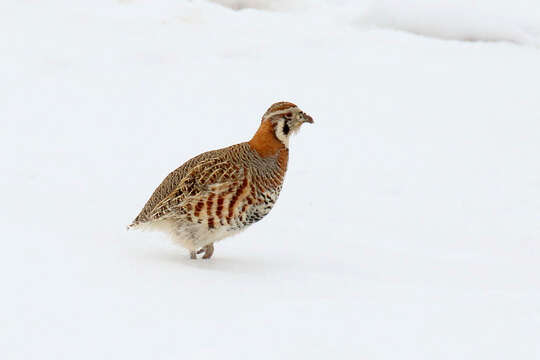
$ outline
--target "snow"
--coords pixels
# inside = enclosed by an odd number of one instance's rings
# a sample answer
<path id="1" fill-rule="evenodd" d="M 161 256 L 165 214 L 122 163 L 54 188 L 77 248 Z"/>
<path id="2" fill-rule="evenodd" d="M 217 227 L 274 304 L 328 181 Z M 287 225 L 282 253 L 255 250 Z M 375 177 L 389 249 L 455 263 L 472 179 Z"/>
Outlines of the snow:
<path id="1" fill-rule="evenodd" d="M 540 355 L 540 161 L 540 106 L 538 95 L 540 53 L 531 40 L 538 39 L 533 25 L 539 6 L 530 1 L 526 10 L 511 2 L 481 2 L 477 12 L 461 24 L 457 19 L 462 1 L 437 10 L 436 21 L 420 21 L 410 14 L 434 14 L 436 7 L 417 0 L 409 8 L 392 0 L 377 3 L 342 1 L 280 3 L 244 2 L 240 11 L 206 1 L 5 1 L 0 12 L 0 84 L 2 224 L 0 342 L 0 359 L 295 358 L 402 359 L 538 359 Z M 211 261 L 190 261 L 187 252 L 158 233 L 124 231 L 166 174 L 197 153 L 249 139 L 268 105 L 279 100 L 293 101 L 316 120 L 292 139 L 289 169 L 280 199 L 268 217 L 241 234 L 219 243 Z M 443 41 L 439 38 L 500 40 L 496 42 Z M 498 15 L 506 21 L 500 26 L 484 13 Z M 516 39 L 514 29 L 526 31 L 526 41 Z"/>
<path id="2" fill-rule="evenodd" d="M 409 0 L 405 1 L 395 0 L 380 0 L 372 3 L 360 18 L 363 23 L 407 31 L 423 35 L 446 39 L 477 41 L 506 41 L 540 47 L 540 3 L 536 0 L 519 0 L 515 1 L 501 0 L 477 0 L 473 1 L 461 0 Z"/>

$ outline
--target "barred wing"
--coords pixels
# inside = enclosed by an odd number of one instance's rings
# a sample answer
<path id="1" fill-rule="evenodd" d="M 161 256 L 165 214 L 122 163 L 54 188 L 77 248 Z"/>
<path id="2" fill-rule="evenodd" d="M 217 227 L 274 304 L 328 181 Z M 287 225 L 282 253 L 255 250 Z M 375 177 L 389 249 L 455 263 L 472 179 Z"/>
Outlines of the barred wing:
<path id="1" fill-rule="evenodd" d="M 218 156 L 201 161 L 190 169 L 180 181 L 178 185 L 151 210 L 148 217 L 153 220 L 169 216 L 187 215 L 189 221 L 194 221 L 193 218 L 198 218 L 206 213 L 206 217 L 213 215 L 211 211 L 214 200 L 219 201 L 220 196 L 234 192 L 247 176 L 245 169 L 241 168 L 222 157 Z M 207 208 L 204 214 L 202 210 L 206 207 Z M 219 206 L 216 206 L 216 212 Z M 220 202 L 224 203 L 224 199 Z"/>

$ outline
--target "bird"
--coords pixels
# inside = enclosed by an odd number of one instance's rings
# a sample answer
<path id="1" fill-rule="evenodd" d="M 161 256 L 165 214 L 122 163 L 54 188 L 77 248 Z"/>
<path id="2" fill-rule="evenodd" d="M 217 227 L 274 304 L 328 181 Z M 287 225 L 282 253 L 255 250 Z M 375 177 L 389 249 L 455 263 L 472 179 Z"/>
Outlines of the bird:
<path id="1" fill-rule="evenodd" d="M 264 217 L 269 213 L 279 196 L 287 169 L 289 154 L 289 140 L 292 134 L 297 132 L 303 123 L 314 123 L 313 118 L 292 103 L 283 101 L 272 104 L 262 117 L 260 125 L 250 140 L 224 148 L 205 152 L 189 160 L 168 175 L 155 190 L 138 215 L 127 229 L 157 230 L 170 234 L 174 240 L 189 251 L 191 259 L 197 259 L 197 255 L 203 254 L 201 259 L 210 259 L 214 252 L 214 243 L 244 230 Z"/>

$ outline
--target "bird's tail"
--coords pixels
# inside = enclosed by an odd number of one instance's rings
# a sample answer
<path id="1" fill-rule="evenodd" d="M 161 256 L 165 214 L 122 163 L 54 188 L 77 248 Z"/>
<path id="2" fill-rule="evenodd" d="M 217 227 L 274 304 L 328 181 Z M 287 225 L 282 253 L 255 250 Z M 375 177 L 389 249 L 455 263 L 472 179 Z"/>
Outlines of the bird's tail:
<path id="1" fill-rule="evenodd" d="M 133 221 L 131 224 L 126 227 L 127 232 L 128 231 L 132 229 L 133 229 L 139 225 L 139 222 L 137 221 Z"/>

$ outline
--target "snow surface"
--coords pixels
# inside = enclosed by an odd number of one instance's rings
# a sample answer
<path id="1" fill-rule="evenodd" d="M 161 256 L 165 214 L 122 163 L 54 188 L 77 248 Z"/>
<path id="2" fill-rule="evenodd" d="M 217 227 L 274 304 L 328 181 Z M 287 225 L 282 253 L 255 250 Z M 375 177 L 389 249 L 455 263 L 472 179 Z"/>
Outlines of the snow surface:
<path id="1" fill-rule="evenodd" d="M 452 39 L 474 41 L 506 41 L 540 47 L 540 2 L 536 0 L 436 0 L 380 0 L 373 2 L 361 16 L 361 22 L 374 25 L 408 31 L 426 36 L 431 36 L 446 39 Z"/>
<path id="2" fill-rule="evenodd" d="M 507 12 L 500 10 L 499 2 L 481 2 L 486 14 L 497 14 L 507 22 L 501 27 L 478 10 L 468 25 L 457 22 L 456 3 L 434 21 L 415 21 L 411 13 L 433 14 L 435 7 L 417 0 L 407 14 L 395 0 L 375 3 L 345 1 L 274 3 L 252 10 L 248 0 L 241 11 L 205 1 L 3 1 L 0 10 L 0 84 L 2 224 L 0 342 L 0 359 L 226 359 L 230 358 L 461 359 L 540 359 L 540 53 L 537 48 L 502 42 L 444 41 L 428 37 L 445 29 L 470 34 L 476 39 L 516 41 L 512 29 L 529 29 L 539 6 Z M 124 230 L 165 175 L 194 154 L 247 140 L 258 126 L 260 116 L 273 101 L 292 100 L 316 120 L 292 140 L 289 169 L 282 195 L 270 215 L 247 231 L 216 245 L 215 257 L 209 261 L 190 261 L 186 252 L 158 233 L 128 232 Z M 389 28 L 418 32 L 426 37 L 382 27 L 400 23 Z M 404 20 L 391 21 L 393 11 Z"/>

